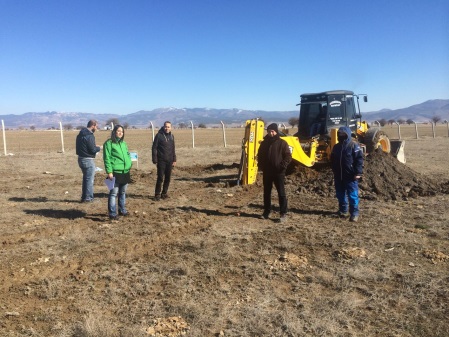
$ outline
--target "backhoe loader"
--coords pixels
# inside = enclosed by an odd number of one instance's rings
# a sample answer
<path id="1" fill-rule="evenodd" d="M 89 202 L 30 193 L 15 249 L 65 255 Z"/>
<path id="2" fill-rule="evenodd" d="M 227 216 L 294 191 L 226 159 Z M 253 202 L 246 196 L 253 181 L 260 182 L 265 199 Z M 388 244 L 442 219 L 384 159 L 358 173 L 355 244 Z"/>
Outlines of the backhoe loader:
<path id="1" fill-rule="evenodd" d="M 401 162 L 405 163 L 404 148 L 404 140 L 392 140 L 378 127 L 370 127 L 366 121 L 362 121 L 362 116 L 360 112 L 359 98 L 363 97 L 364 102 L 367 102 L 367 94 L 355 94 L 351 91 L 345 90 L 335 90 L 318 93 L 307 93 L 301 95 L 300 110 L 298 128 L 298 132 L 291 136 L 280 131 L 280 136 L 288 143 L 294 161 L 308 167 L 316 165 L 329 163 L 332 148 L 337 142 L 337 129 L 342 126 L 349 126 L 352 132 L 353 139 L 357 141 L 366 155 L 378 149 L 393 155 Z M 245 134 L 242 143 L 242 152 L 239 171 L 238 183 L 244 185 L 252 184 L 256 181 L 258 169 L 257 162 L 257 155 L 260 144 L 264 136 L 264 121 L 257 118 L 246 121 Z"/>

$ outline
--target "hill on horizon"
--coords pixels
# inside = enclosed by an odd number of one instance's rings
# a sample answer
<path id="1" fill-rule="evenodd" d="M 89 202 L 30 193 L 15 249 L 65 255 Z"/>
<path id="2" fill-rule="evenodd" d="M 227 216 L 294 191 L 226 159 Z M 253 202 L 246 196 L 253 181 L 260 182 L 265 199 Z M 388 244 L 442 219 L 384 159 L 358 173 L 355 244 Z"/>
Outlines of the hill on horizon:
<path id="1" fill-rule="evenodd" d="M 113 118 L 117 119 L 122 123 L 127 123 L 130 127 L 143 128 L 148 128 L 151 122 L 157 128 L 163 125 L 164 121 L 170 120 L 175 127 L 184 124 L 188 126 L 192 123 L 196 126 L 203 124 L 209 127 L 221 126 L 221 122 L 230 127 L 243 126 L 246 120 L 259 117 L 269 123 L 274 122 L 288 124 L 288 119 L 299 116 L 299 110 L 289 111 L 276 111 L 229 109 L 201 108 L 179 108 L 169 107 L 167 108 L 159 108 L 149 111 L 143 110 L 125 115 L 111 114 L 102 114 L 75 112 L 28 112 L 21 115 L 8 114 L 0 117 L 4 122 L 5 128 L 12 129 L 22 128 L 27 129 L 33 127 L 38 129 L 59 128 L 59 122 L 63 125 L 70 125 L 74 128 L 85 126 L 88 120 L 96 119 L 103 128 L 107 121 Z M 409 107 L 394 110 L 386 109 L 370 112 L 362 112 L 363 121 L 372 122 L 384 119 L 389 120 L 410 119 L 419 123 L 430 121 L 435 116 L 441 117 L 441 121 L 449 120 L 449 99 L 433 99 Z"/>
<path id="2" fill-rule="evenodd" d="M 384 109 L 374 112 L 368 112 L 362 113 L 364 119 L 370 122 L 373 122 L 377 120 L 384 119 L 388 120 L 392 119 L 396 121 L 400 119 L 406 120 L 411 119 L 416 122 L 421 123 L 430 121 L 435 116 L 441 117 L 441 121 L 449 120 L 449 100 L 445 99 L 432 99 L 434 100 L 429 100 L 422 103 L 410 106 L 410 107 L 393 110 L 388 109 Z"/>

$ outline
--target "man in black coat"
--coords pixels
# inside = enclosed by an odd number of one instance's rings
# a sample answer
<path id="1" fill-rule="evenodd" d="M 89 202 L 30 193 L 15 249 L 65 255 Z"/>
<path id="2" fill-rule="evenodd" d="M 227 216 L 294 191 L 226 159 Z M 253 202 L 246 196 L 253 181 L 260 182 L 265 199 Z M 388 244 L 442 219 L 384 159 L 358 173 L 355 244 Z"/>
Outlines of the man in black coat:
<path id="1" fill-rule="evenodd" d="M 284 185 L 285 181 L 285 173 L 288 166 L 292 159 L 291 152 L 287 142 L 280 138 L 277 124 L 273 123 L 267 127 L 267 134 L 259 147 L 258 156 L 258 166 L 263 172 L 264 198 L 264 212 L 261 218 L 268 219 L 271 209 L 271 195 L 273 182 L 275 186 L 278 194 L 280 212 L 280 221 L 282 222 L 286 221 L 287 211 L 287 198 Z"/>
<path id="2" fill-rule="evenodd" d="M 168 198 L 168 190 L 170 182 L 172 169 L 176 164 L 175 142 L 174 137 L 171 132 L 171 122 L 166 121 L 163 126 L 155 136 L 152 147 L 152 162 L 157 165 L 157 179 L 155 189 L 155 200 L 158 201 L 162 198 L 163 199 Z"/>

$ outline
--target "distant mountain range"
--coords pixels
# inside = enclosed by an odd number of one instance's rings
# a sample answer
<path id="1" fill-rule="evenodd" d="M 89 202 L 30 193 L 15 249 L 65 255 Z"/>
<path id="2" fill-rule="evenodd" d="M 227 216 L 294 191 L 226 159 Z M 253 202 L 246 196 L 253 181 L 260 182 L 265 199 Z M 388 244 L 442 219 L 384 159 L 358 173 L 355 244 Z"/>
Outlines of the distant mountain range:
<path id="1" fill-rule="evenodd" d="M 379 111 L 362 113 L 364 120 L 371 122 L 382 119 L 391 120 L 391 119 L 396 121 L 400 119 L 406 120 L 411 119 L 416 122 L 428 122 L 435 116 L 440 117 L 442 122 L 445 120 L 449 120 L 449 99 L 435 99 L 433 100 L 429 100 L 422 103 L 405 108 L 393 110 L 387 109 L 383 109 Z"/>
<path id="2" fill-rule="evenodd" d="M 171 108 L 160 108 L 149 111 L 140 111 L 126 115 L 108 114 L 99 114 L 75 112 L 30 112 L 19 115 L 0 115 L 0 119 L 4 120 L 5 128 L 14 129 L 21 128 L 28 129 L 32 127 L 38 129 L 59 128 L 60 121 L 64 125 L 72 124 L 72 127 L 85 126 L 88 120 L 95 119 L 103 126 L 112 118 L 116 118 L 122 123 L 127 123 L 130 127 L 147 128 L 152 123 L 155 127 L 159 127 L 167 120 L 171 121 L 173 125 L 177 126 L 183 123 L 189 126 L 191 122 L 196 126 L 203 124 L 207 126 L 220 126 L 222 121 L 226 126 L 238 126 L 244 124 L 246 120 L 259 117 L 268 122 L 275 122 L 288 124 L 288 119 L 299 116 L 299 110 L 287 111 L 273 111 L 229 109 L 195 108 Z M 367 112 L 362 112 L 363 120 L 370 122 L 378 121 L 382 119 L 388 120 L 411 119 L 416 122 L 428 122 L 435 116 L 441 117 L 441 121 L 449 120 L 449 99 L 435 99 L 405 108 L 393 110 L 389 109 L 383 109 L 379 111 Z"/>

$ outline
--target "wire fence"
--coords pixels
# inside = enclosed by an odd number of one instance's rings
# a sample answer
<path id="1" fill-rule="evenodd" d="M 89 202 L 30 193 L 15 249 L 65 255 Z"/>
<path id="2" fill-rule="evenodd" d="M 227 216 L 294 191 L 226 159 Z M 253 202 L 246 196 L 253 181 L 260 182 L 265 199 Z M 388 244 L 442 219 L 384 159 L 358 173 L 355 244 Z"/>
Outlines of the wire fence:
<path id="1" fill-rule="evenodd" d="M 6 142 L 6 154 L 24 154 L 38 152 L 58 152 L 70 154 L 76 152 L 76 140 L 79 130 L 62 131 L 62 138 L 60 130 L 41 130 L 37 131 L 25 130 L 7 130 L 3 132 L 4 137 L 0 144 L 3 150 Z M 220 128 L 212 129 L 195 129 L 193 134 L 191 129 L 173 129 L 172 132 L 175 138 L 176 148 L 190 148 L 225 147 L 241 146 L 244 133 L 244 128 L 227 128 L 225 131 Z M 125 132 L 125 139 L 130 149 L 134 149 L 140 151 L 151 151 L 153 136 L 151 129 L 127 129 Z M 97 130 L 95 136 L 97 145 L 102 145 L 111 135 L 111 130 Z"/>
<path id="2" fill-rule="evenodd" d="M 23 154 L 39 152 L 57 152 L 75 154 L 75 143 L 79 130 L 10 130 L 3 128 L 3 136 L 1 140 L 1 146 L 4 151 L 0 154 Z M 197 128 L 173 129 L 177 148 L 204 148 L 241 146 L 244 135 L 244 127 L 229 128 L 223 127 L 211 128 Z M 449 137 L 449 124 L 430 124 L 400 125 L 388 125 L 380 128 L 392 139 L 416 139 L 434 137 Z M 150 151 L 154 135 L 157 130 L 149 129 L 127 129 L 124 135 L 129 147 L 137 151 Z M 102 145 L 111 135 L 111 130 L 99 130 L 95 133 L 97 145 Z M 293 135 L 298 129 L 289 127 L 288 134 Z"/>
<path id="3" fill-rule="evenodd" d="M 399 124 L 395 124 L 382 127 L 380 128 L 385 131 L 390 138 L 403 139 L 411 138 L 418 139 L 422 137 L 424 138 L 433 137 L 433 138 L 440 137 L 449 137 L 449 123 L 441 124 L 430 123 L 426 124 L 413 124 L 409 125 Z"/>

